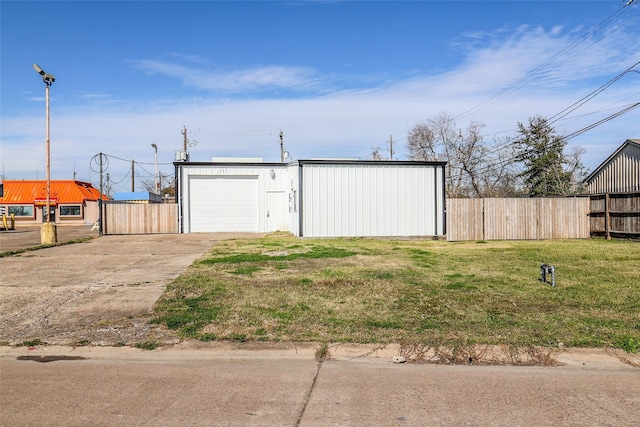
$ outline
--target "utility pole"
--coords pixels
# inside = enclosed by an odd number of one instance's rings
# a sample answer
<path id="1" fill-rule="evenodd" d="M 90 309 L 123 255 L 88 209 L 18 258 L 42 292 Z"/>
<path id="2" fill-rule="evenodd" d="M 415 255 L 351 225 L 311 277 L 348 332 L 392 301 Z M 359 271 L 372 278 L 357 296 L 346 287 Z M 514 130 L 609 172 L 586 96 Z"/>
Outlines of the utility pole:
<path id="1" fill-rule="evenodd" d="M 281 129 L 279 134 L 280 140 L 280 145 L 281 159 L 281 163 L 284 163 L 284 153 L 283 136 L 283 132 Z"/>
<path id="2" fill-rule="evenodd" d="M 156 194 L 160 194 L 159 180 L 158 175 L 158 159 L 157 148 L 157 144 L 153 143 L 151 145 L 154 149 L 155 153 L 155 157 L 154 164 L 155 162 L 154 181 L 154 190 Z"/>
<path id="3" fill-rule="evenodd" d="M 187 150 L 187 132 L 186 125 L 183 126 L 183 131 L 181 132 L 183 136 L 183 148 L 185 155 L 186 160 L 188 161 L 188 157 L 189 157 Z"/>
<path id="4" fill-rule="evenodd" d="M 103 234 L 103 206 L 102 202 L 103 194 L 103 153 L 100 151 L 99 156 L 100 184 L 98 206 L 99 204 L 99 235 L 102 236 Z"/>
<path id="5" fill-rule="evenodd" d="M 135 192 L 135 160 L 132 160 L 131 167 L 131 192 Z"/>
<path id="6" fill-rule="evenodd" d="M 389 143 L 390 147 L 389 149 L 390 155 L 390 160 L 393 160 L 394 151 L 393 150 L 393 142 L 392 135 L 390 135 Z"/>

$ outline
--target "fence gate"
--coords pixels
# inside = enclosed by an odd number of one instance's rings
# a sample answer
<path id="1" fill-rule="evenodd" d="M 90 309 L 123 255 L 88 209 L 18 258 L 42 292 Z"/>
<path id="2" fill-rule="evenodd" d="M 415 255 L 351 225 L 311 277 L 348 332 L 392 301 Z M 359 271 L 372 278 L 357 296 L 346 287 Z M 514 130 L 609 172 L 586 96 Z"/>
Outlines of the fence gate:
<path id="1" fill-rule="evenodd" d="M 147 204 L 103 202 L 103 234 L 165 234 L 178 233 L 178 213 L 177 204 L 173 203 Z"/>

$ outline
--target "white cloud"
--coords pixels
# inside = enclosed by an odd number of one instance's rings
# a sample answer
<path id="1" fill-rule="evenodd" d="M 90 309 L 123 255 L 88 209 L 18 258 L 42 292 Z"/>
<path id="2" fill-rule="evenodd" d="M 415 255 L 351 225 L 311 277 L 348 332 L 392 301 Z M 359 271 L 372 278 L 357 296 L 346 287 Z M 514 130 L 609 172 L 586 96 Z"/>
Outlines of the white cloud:
<path id="1" fill-rule="evenodd" d="M 114 99 L 113 95 L 104 93 L 93 93 L 85 92 L 80 95 L 81 98 L 88 100 L 104 102 L 109 101 L 113 101 Z"/>
<path id="2" fill-rule="evenodd" d="M 243 93 L 277 89 L 302 90 L 309 90 L 317 85 L 317 80 L 312 69 L 304 67 L 269 66 L 239 70 L 224 70 L 200 66 L 199 68 L 164 61 L 144 59 L 132 62 L 135 67 L 139 68 L 150 74 L 159 74 L 178 79 L 186 86 L 198 89 L 227 93 Z"/>
<path id="3" fill-rule="evenodd" d="M 113 181 L 121 180 L 126 188 L 131 159 L 148 163 L 144 168 L 152 171 L 153 153 L 151 142 L 158 144 L 161 171 L 173 172 L 174 151 L 182 147 L 182 126 L 186 124 L 198 144 L 190 149 L 193 161 L 208 161 L 214 156 L 257 156 L 269 161 L 279 161 L 279 129 L 284 131 L 286 147 L 295 159 L 318 157 L 366 157 L 373 146 L 385 147 L 385 141 L 393 134 L 399 156 L 403 157 L 406 134 L 413 125 L 443 111 L 455 116 L 472 110 L 458 119 L 458 125 L 465 127 L 470 120 L 483 121 L 488 138 L 508 135 L 517 125 L 535 115 L 551 116 L 575 102 L 628 67 L 640 57 L 640 47 L 625 42 L 629 33 L 617 33 L 572 55 L 560 56 L 554 60 L 551 69 L 545 68 L 526 81 L 527 85 L 499 97 L 494 96 L 576 40 L 565 31 L 555 27 L 548 31 L 538 28 L 521 28 L 513 32 L 501 31 L 488 35 L 474 33 L 475 47 L 466 51 L 465 60 L 456 68 L 437 75 L 425 75 L 362 89 L 343 88 L 328 94 L 277 99 L 241 100 L 213 98 L 208 90 L 229 95 L 258 93 L 263 90 L 320 90 L 328 80 L 305 67 L 272 66 L 239 70 L 208 69 L 201 58 L 193 58 L 188 65 L 152 60 L 139 61 L 135 64 L 146 72 L 179 79 L 184 85 L 204 90 L 199 99 L 166 99 L 151 106 L 149 101 L 115 106 L 105 105 L 103 110 L 57 112 L 52 123 L 52 177 L 70 179 L 75 165 L 81 179 L 97 181 L 97 174 L 89 169 L 90 158 L 100 151 L 126 160 L 111 159 L 108 170 Z M 35 178 L 36 168 L 44 177 L 44 125 L 41 116 L 3 119 L 1 156 L 2 165 L 8 178 Z M 635 74 L 626 76 L 579 110 L 569 119 L 558 122 L 557 131 L 569 133 L 595 122 L 638 100 L 640 92 L 640 78 Z M 593 169 L 626 139 L 640 137 L 640 113 L 639 109 L 593 130 L 570 142 L 586 147 L 585 163 Z"/>

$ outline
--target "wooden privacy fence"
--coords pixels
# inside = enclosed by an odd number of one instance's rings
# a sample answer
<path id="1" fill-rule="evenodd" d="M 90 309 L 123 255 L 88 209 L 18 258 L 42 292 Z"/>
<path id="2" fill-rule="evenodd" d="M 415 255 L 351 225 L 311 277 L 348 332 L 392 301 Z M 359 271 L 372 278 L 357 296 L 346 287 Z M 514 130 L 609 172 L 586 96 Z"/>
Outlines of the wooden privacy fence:
<path id="1" fill-rule="evenodd" d="M 447 199 L 447 241 L 486 240 L 524 240 L 590 238 L 589 197 L 578 198 L 517 198 L 457 199 Z"/>
<path id="2" fill-rule="evenodd" d="M 595 236 L 603 236 L 609 239 L 613 237 L 623 237 L 640 238 L 640 193 L 626 193 L 590 195 L 590 214 L 591 234 Z"/>
<path id="3" fill-rule="evenodd" d="M 157 234 L 178 233 L 178 211 L 177 204 L 173 203 L 149 204 L 125 203 L 108 203 L 103 203 L 103 234 Z"/>

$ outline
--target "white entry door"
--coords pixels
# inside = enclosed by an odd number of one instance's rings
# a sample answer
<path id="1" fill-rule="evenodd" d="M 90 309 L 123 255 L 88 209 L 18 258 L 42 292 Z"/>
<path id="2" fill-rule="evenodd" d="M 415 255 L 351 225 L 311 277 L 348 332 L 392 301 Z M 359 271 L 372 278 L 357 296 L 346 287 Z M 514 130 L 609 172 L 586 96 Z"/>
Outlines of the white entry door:
<path id="1" fill-rule="evenodd" d="M 286 231 L 286 222 L 284 208 L 285 197 L 283 192 L 267 192 L 267 232 L 280 231 Z"/>

